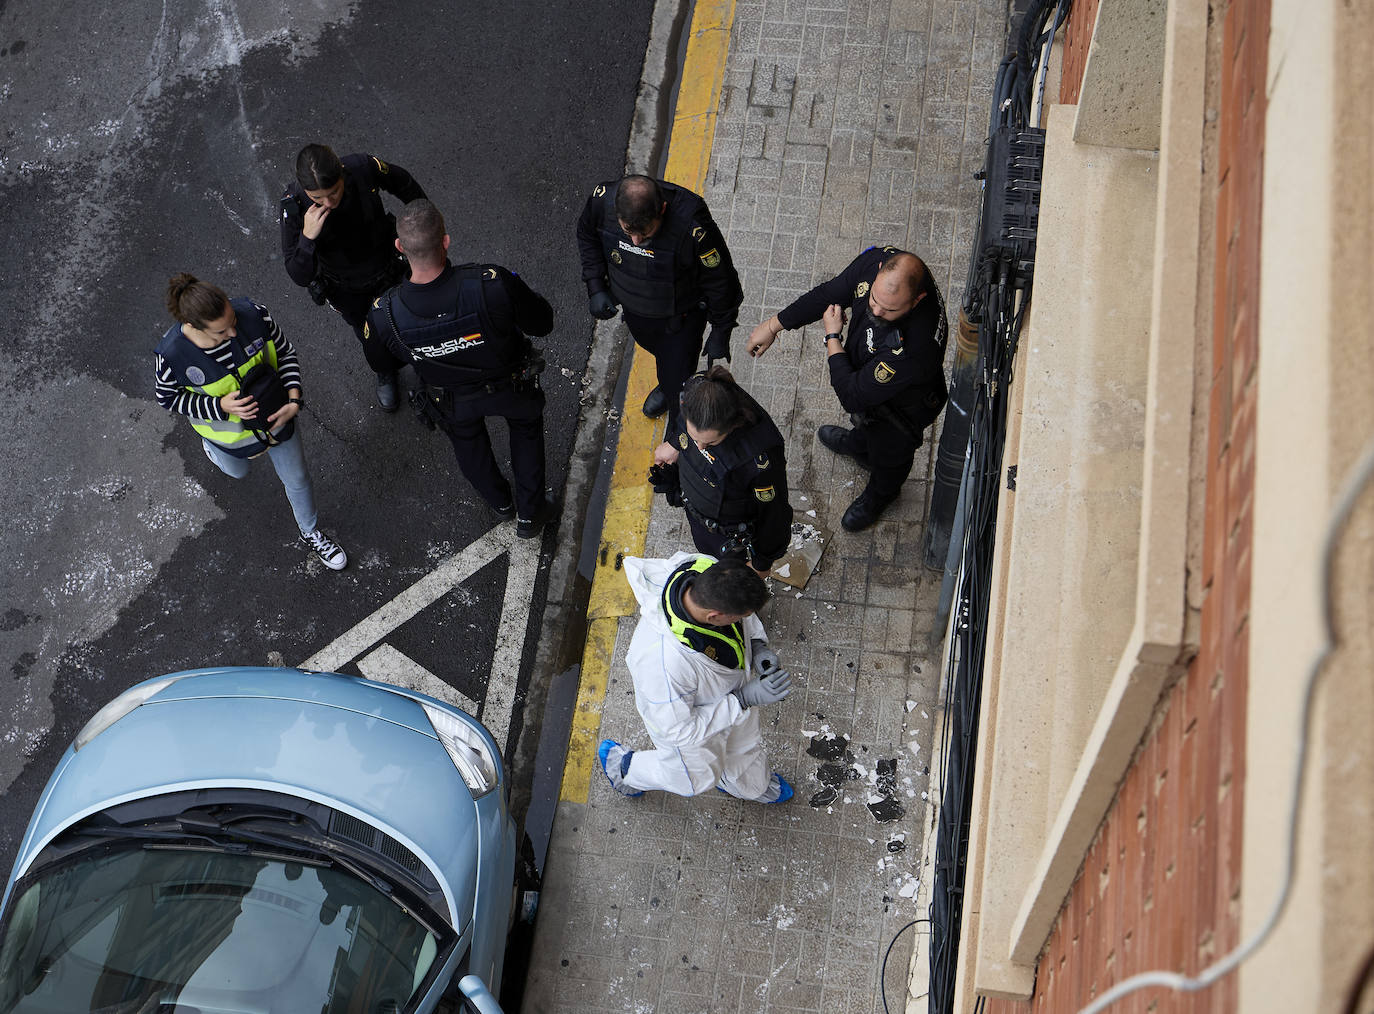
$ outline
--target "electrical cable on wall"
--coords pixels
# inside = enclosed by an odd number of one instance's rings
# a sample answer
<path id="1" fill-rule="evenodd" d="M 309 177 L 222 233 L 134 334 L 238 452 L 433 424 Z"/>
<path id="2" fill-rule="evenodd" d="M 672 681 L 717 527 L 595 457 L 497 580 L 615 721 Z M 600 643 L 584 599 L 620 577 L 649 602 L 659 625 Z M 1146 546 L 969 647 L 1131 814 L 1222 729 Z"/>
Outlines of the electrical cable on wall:
<path id="1" fill-rule="evenodd" d="M 1323 542 L 1321 570 L 1321 612 L 1323 620 L 1323 644 L 1314 657 L 1307 672 L 1298 725 L 1298 743 L 1289 793 L 1287 830 L 1280 887 L 1268 914 L 1249 939 L 1192 977 L 1162 969 L 1132 975 L 1106 991 L 1092 1003 L 1080 1010 L 1079 1014 L 1098 1014 L 1125 996 L 1148 987 L 1162 987 L 1178 992 L 1196 992 L 1210 987 L 1250 958 L 1277 926 L 1291 898 L 1299 845 L 1303 789 L 1311 744 L 1316 692 L 1327 662 L 1340 642 L 1335 624 L 1332 583 L 1337 545 L 1360 497 L 1374 477 L 1374 440 L 1370 441 L 1351 473 L 1336 501 Z"/>

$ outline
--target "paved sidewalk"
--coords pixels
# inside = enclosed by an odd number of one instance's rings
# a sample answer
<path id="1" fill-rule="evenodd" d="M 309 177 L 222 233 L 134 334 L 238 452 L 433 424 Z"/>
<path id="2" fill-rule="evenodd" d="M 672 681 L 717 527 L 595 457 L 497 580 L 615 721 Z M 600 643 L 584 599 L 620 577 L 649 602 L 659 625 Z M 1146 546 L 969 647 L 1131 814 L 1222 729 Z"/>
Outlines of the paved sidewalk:
<path id="1" fill-rule="evenodd" d="M 791 699 L 766 711 L 765 735 L 773 765 L 793 782 L 798 796 L 783 807 L 748 804 L 714 793 L 688 800 L 655 792 L 636 799 L 621 798 L 594 769 L 584 803 L 565 796 L 555 822 L 524 1009 L 528 1012 L 884 1011 L 878 974 L 889 943 L 904 925 L 924 915 L 927 898 L 913 896 L 922 873 L 928 775 L 937 715 L 940 645 L 930 639 L 940 578 L 920 565 L 935 440 L 922 449 L 900 500 L 874 529 L 854 536 L 840 530 L 839 516 L 864 483 L 864 473 L 817 444 L 816 427 L 846 420 L 829 385 L 817 329 L 785 334 L 760 362 L 741 353 L 749 329 L 872 244 L 898 244 L 925 257 L 945 294 L 953 337 L 980 196 L 971 174 L 981 167 L 990 91 L 1006 34 L 1007 0 L 739 0 L 735 11 L 704 196 L 729 240 L 746 291 L 733 369 L 786 433 L 793 505 L 835 532 L 818 572 L 800 594 L 774 580 L 775 598 L 762 614 L 774 646 L 798 680 Z M 623 658 L 635 617 L 619 618 L 598 734 L 647 747 Z M 663 557 L 692 545 L 681 512 L 654 498 L 646 554 Z M 892 950 L 885 979 L 888 1008 L 904 1009 L 914 932 L 908 929 Z M 849 769 L 830 802 L 811 805 L 832 775 Z"/>

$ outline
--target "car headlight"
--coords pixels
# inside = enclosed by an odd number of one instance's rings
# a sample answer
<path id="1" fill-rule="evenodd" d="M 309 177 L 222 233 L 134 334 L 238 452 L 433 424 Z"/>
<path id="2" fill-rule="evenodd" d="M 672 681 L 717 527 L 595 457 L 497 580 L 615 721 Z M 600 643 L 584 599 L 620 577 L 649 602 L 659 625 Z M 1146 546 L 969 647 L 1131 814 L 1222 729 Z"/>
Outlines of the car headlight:
<path id="1" fill-rule="evenodd" d="M 480 796 L 496 787 L 498 779 L 498 763 L 486 739 L 470 725 L 441 708 L 422 703 L 422 707 L 442 744 L 475 797 Z"/>
<path id="2" fill-rule="evenodd" d="M 73 743 L 73 748 L 78 751 L 88 744 L 103 731 L 144 703 L 167 686 L 184 677 L 177 675 L 149 681 L 132 687 L 103 706 L 86 724 L 77 735 Z"/>

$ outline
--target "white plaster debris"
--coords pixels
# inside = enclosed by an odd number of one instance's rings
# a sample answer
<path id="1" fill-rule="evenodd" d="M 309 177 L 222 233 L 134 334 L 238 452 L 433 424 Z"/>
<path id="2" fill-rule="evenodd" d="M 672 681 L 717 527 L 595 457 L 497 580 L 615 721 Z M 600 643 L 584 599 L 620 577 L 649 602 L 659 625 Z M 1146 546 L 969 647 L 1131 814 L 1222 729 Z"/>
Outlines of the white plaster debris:
<path id="1" fill-rule="evenodd" d="M 785 563 L 778 567 L 775 572 L 778 577 L 785 578 L 790 576 L 790 563 Z"/>
<path id="2" fill-rule="evenodd" d="M 922 710 L 922 717 L 926 719 L 929 719 L 929 714 L 924 710 Z"/>
<path id="3" fill-rule="evenodd" d="M 809 509 L 805 512 L 808 517 L 816 517 L 817 513 L 815 509 Z"/>
<path id="4" fill-rule="evenodd" d="M 885 797 L 877 793 L 868 795 L 867 802 L 868 805 L 875 805 L 884 801 Z"/>
<path id="5" fill-rule="evenodd" d="M 908 699 L 905 703 L 905 709 L 908 714 L 918 706 L 915 701 Z"/>
<path id="6" fill-rule="evenodd" d="M 902 885 L 898 892 L 898 896 L 909 899 L 914 899 L 919 887 L 919 879 L 907 874 Z"/>
<path id="7" fill-rule="evenodd" d="M 907 747 L 915 756 L 919 757 L 920 753 L 920 745 L 917 741 L 913 740 L 907 743 Z"/>
<path id="8" fill-rule="evenodd" d="M 776 904 L 770 910 L 767 917 L 768 921 L 774 924 L 779 930 L 788 930 L 795 924 L 796 914 L 784 905 Z"/>

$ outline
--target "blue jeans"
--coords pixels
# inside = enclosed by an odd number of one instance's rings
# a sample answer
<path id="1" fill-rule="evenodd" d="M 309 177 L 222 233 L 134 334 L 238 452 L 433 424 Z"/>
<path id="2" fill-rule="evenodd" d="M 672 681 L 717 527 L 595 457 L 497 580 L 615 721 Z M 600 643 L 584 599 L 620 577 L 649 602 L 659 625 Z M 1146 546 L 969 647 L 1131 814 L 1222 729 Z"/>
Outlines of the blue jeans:
<path id="1" fill-rule="evenodd" d="M 268 448 L 267 453 L 284 487 L 297 523 L 302 533 L 307 534 L 314 531 L 317 524 L 317 512 L 311 481 L 307 471 L 299 423 L 293 436 L 284 442 Z M 236 457 L 214 444 L 203 439 L 205 451 L 210 460 L 226 474 L 237 479 L 245 477 L 248 473 L 251 459 Z"/>

